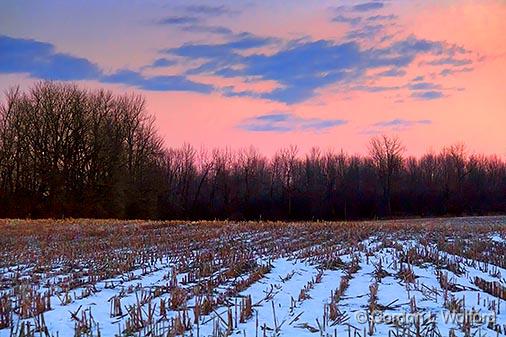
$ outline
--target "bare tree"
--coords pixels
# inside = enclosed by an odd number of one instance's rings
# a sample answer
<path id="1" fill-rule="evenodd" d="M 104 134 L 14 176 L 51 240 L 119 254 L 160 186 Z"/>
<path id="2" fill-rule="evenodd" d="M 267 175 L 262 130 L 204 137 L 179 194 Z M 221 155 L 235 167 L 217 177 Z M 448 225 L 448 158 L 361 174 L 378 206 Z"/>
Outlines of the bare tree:
<path id="1" fill-rule="evenodd" d="M 392 215 L 392 207 L 398 215 L 482 214 L 506 212 L 506 164 L 502 158 L 467 154 L 463 145 L 448 146 L 438 153 L 429 153 L 418 159 L 414 157 L 403 160 L 404 148 L 398 138 L 384 136 L 371 138 L 368 157 L 329 152 L 323 154 L 317 147 L 301 157 L 295 145 L 278 151 L 270 160 L 252 148 L 237 152 L 229 149 L 208 152 L 204 149 L 197 151 L 189 144 L 167 149 L 158 135 L 154 118 L 147 111 L 144 99 L 138 95 L 117 95 L 105 90 L 87 90 L 74 84 L 53 82 L 39 82 L 27 90 L 12 88 L 0 102 L 0 217 L 43 217 L 52 216 L 136 218 L 162 218 L 307 219 L 350 219 Z"/>
<path id="2" fill-rule="evenodd" d="M 292 145 L 288 147 L 279 151 L 275 157 L 275 161 L 277 161 L 280 166 L 280 175 L 283 193 L 286 199 L 288 217 L 291 217 L 292 213 L 292 203 L 293 193 L 295 188 L 294 184 L 295 178 L 295 172 L 298 161 L 297 163 L 298 146 Z"/>
<path id="3" fill-rule="evenodd" d="M 402 154 L 404 152 L 404 148 L 400 141 L 397 137 L 389 137 L 385 135 L 372 138 L 369 145 L 369 152 L 378 175 L 383 194 L 383 202 L 386 215 L 391 215 L 391 201 L 392 183 L 394 176 L 400 169 L 403 161 Z"/>

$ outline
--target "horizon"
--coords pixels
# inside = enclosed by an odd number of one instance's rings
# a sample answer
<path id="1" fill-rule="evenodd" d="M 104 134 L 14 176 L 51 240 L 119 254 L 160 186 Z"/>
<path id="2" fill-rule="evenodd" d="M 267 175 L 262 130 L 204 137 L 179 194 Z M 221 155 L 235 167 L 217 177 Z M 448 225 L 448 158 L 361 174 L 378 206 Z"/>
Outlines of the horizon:
<path id="1" fill-rule="evenodd" d="M 461 2 L 452 1 L 434 2 L 365 1 L 268 3 L 257 1 L 244 4 L 229 1 L 211 2 L 132 2 L 119 7 L 115 1 L 71 2 L 3 1 L 0 17 L 0 91 L 17 85 L 25 90 L 38 80 L 71 81 L 84 88 L 107 88 L 115 93 L 136 92 L 145 96 L 148 111 L 155 116 L 157 129 L 166 147 L 177 147 L 187 143 L 196 148 L 228 148 L 235 150 L 252 146 L 268 158 L 281 148 L 296 145 L 302 155 L 312 148 L 343 150 L 348 154 L 367 155 L 370 137 L 383 134 L 400 137 L 406 149 L 405 155 L 418 157 L 429 152 L 437 153 L 446 146 L 463 143 L 470 154 L 477 153 L 506 158 L 506 100 L 502 81 L 506 76 L 506 41 L 500 36 L 506 29 L 506 5 L 505 1 Z"/>
<path id="2" fill-rule="evenodd" d="M 340 336 L 506 336 L 506 238 L 506 18 L 506 0 L 344 0 L 237 1 L 227 0 L 0 0 L 0 336 L 150 337 L 187 336 L 335 337 Z"/>

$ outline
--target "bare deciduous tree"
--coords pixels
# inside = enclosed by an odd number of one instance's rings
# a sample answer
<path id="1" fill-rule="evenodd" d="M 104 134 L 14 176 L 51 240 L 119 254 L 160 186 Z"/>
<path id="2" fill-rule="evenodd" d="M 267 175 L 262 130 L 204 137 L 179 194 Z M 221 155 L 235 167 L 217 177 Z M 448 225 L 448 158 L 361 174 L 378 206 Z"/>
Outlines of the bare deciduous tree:
<path id="1" fill-rule="evenodd" d="M 404 148 L 400 141 L 397 137 L 389 137 L 385 135 L 372 138 L 369 145 L 369 152 L 378 175 L 383 193 L 383 199 L 386 215 L 391 215 L 391 194 L 394 175 L 398 173 L 401 167 L 403 158 L 402 155 Z"/>
<path id="2" fill-rule="evenodd" d="M 280 150 L 269 160 L 255 149 L 198 151 L 190 145 L 166 148 L 158 135 L 153 117 L 147 112 L 144 99 L 137 95 L 116 95 L 104 90 L 86 90 L 73 84 L 50 82 L 39 82 L 26 91 L 15 88 L 7 92 L 0 104 L 0 217 L 84 216 L 89 217 L 169 218 L 300 219 L 348 219 L 395 215 L 487 214 L 506 211 L 506 164 L 502 158 L 467 154 L 463 145 L 454 145 L 418 158 L 412 157 L 403 160 L 404 148 L 397 137 L 374 137 L 369 144 L 370 157 L 330 152 L 323 153 L 315 147 L 305 155 L 299 155 L 296 145 Z"/>

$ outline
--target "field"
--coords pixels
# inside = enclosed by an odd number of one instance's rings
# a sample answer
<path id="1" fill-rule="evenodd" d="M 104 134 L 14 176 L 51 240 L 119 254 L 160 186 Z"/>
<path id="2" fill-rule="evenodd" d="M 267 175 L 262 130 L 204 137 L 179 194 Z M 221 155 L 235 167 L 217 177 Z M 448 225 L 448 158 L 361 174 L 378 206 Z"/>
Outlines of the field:
<path id="1" fill-rule="evenodd" d="M 160 222 L 105 220 L 0 220 L 0 336 L 251 336 L 506 336 L 506 217 L 482 217 L 359 222 L 326 222 L 294 223 L 268 222 Z"/>

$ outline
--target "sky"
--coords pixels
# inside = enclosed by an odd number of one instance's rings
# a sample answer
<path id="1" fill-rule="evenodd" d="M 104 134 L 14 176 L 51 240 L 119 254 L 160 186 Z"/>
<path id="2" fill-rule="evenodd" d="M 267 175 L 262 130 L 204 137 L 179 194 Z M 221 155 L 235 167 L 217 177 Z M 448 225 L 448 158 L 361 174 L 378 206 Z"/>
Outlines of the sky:
<path id="1" fill-rule="evenodd" d="M 351 1 L 232 1 L 74 0 L 0 0 L 0 92 L 18 84 L 24 89 L 39 80 L 71 81 L 88 88 L 107 88 L 116 93 L 141 93 L 146 99 L 148 111 L 153 114 L 166 146 L 179 146 L 187 142 L 197 147 L 238 149 L 253 146 L 268 155 L 285 146 L 296 145 L 302 153 L 315 146 L 352 153 L 366 153 L 369 139 L 377 135 L 395 135 L 401 139 L 408 154 L 419 155 L 463 142 L 471 153 L 495 154 L 506 157 L 506 1 L 427 0 Z"/>

